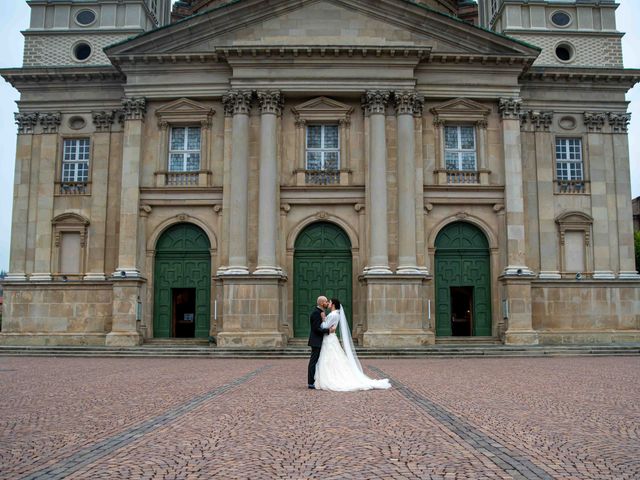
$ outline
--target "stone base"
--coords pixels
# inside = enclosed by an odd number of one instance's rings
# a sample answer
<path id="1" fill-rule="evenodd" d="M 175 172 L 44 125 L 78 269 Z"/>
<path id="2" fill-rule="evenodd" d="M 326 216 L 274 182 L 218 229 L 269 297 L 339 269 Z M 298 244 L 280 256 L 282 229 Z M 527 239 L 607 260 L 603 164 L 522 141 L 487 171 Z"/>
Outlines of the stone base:
<path id="1" fill-rule="evenodd" d="M 260 331 L 250 332 L 222 332 L 217 335 L 217 347 L 230 348 L 251 349 L 255 348 L 276 349 L 280 349 L 285 347 L 287 343 L 287 336 L 279 332 L 268 332 Z"/>
<path id="2" fill-rule="evenodd" d="M 400 331 L 387 331 L 365 332 L 363 335 L 363 346 L 370 348 L 412 348 L 426 346 L 435 344 L 435 335 L 431 332 L 420 330 L 410 331 L 412 330 Z"/>
<path id="3" fill-rule="evenodd" d="M 538 345 L 539 341 L 538 332 L 534 331 L 507 331 L 505 334 L 504 345 Z"/>
<path id="4" fill-rule="evenodd" d="M 540 344 L 549 345 L 581 345 L 590 344 L 597 345 L 620 344 L 635 344 L 640 343 L 640 330 L 616 331 L 612 330 L 604 331 L 588 330 L 584 331 L 568 330 L 551 330 L 547 331 L 542 331 L 538 332 Z"/>
<path id="5" fill-rule="evenodd" d="M 0 333 L 0 345 L 21 346 L 83 346 L 87 345 L 96 346 L 104 346 L 106 334 L 92 333 L 75 333 L 71 334 L 67 333 L 3 333 Z"/>
<path id="6" fill-rule="evenodd" d="M 105 345 L 113 347 L 130 347 L 137 346 L 141 345 L 143 340 L 141 335 L 137 333 L 127 332 L 112 332 L 107 334 L 105 340 Z"/>

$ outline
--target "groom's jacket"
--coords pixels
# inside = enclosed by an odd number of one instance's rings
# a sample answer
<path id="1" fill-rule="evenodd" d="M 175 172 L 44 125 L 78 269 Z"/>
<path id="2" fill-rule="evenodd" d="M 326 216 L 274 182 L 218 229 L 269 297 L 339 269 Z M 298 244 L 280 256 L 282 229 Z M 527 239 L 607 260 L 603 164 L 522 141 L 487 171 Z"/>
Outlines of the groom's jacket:
<path id="1" fill-rule="evenodd" d="M 317 306 L 310 315 L 310 333 L 309 338 L 308 345 L 312 347 L 321 347 L 322 345 L 324 335 L 329 333 L 330 330 L 327 328 L 321 328 L 321 324 L 323 320 L 321 314 L 323 310 Z"/>

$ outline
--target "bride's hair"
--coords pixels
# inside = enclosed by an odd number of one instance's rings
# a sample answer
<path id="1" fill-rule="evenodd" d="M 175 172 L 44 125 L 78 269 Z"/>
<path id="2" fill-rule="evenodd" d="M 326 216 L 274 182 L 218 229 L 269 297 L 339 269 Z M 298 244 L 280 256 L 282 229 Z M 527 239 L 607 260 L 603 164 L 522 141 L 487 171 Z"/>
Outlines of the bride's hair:
<path id="1" fill-rule="evenodd" d="M 334 306 L 335 306 L 336 310 L 340 310 L 341 306 L 341 305 L 340 301 L 336 298 L 332 298 L 331 301 Z"/>

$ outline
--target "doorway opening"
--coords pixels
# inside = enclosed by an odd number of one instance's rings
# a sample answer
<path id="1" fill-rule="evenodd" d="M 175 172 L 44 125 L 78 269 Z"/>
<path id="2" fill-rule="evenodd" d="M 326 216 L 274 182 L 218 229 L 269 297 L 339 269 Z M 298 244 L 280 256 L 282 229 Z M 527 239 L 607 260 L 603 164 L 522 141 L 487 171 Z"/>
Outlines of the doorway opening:
<path id="1" fill-rule="evenodd" d="M 176 338 L 195 338 L 196 288 L 172 288 L 173 319 L 173 336 Z"/>
<path id="2" fill-rule="evenodd" d="M 473 336 L 473 286 L 457 286 L 455 287 L 450 287 L 451 311 L 451 322 L 452 336 Z"/>

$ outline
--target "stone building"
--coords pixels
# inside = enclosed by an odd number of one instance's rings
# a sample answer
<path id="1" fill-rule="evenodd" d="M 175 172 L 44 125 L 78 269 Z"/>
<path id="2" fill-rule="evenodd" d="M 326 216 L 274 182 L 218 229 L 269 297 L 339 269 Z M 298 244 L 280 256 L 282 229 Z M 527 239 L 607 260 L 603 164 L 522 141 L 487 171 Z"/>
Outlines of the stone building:
<path id="1" fill-rule="evenodd" d="M 549 1 L 479 0 L 478 10 L 466 0 L 288 0 L 178 1 L 172 23 L 169 0 L 31 0 L 23 67 L 0 72 L 20 92 L 10 271 L 6 281 L 1 343 L 131 345 L 156 338 L 214 338 L 218 346 L 279 348 L 308 333 L 308 314 L 319 293 L 341 298 L 360 346 L 415 347 L 465 336 L 512 344 L 640 341 L 640 281 L 634 263 L 625 93 L 640 79 L 640 70 L 624 70 L 613 0 Z"/>

